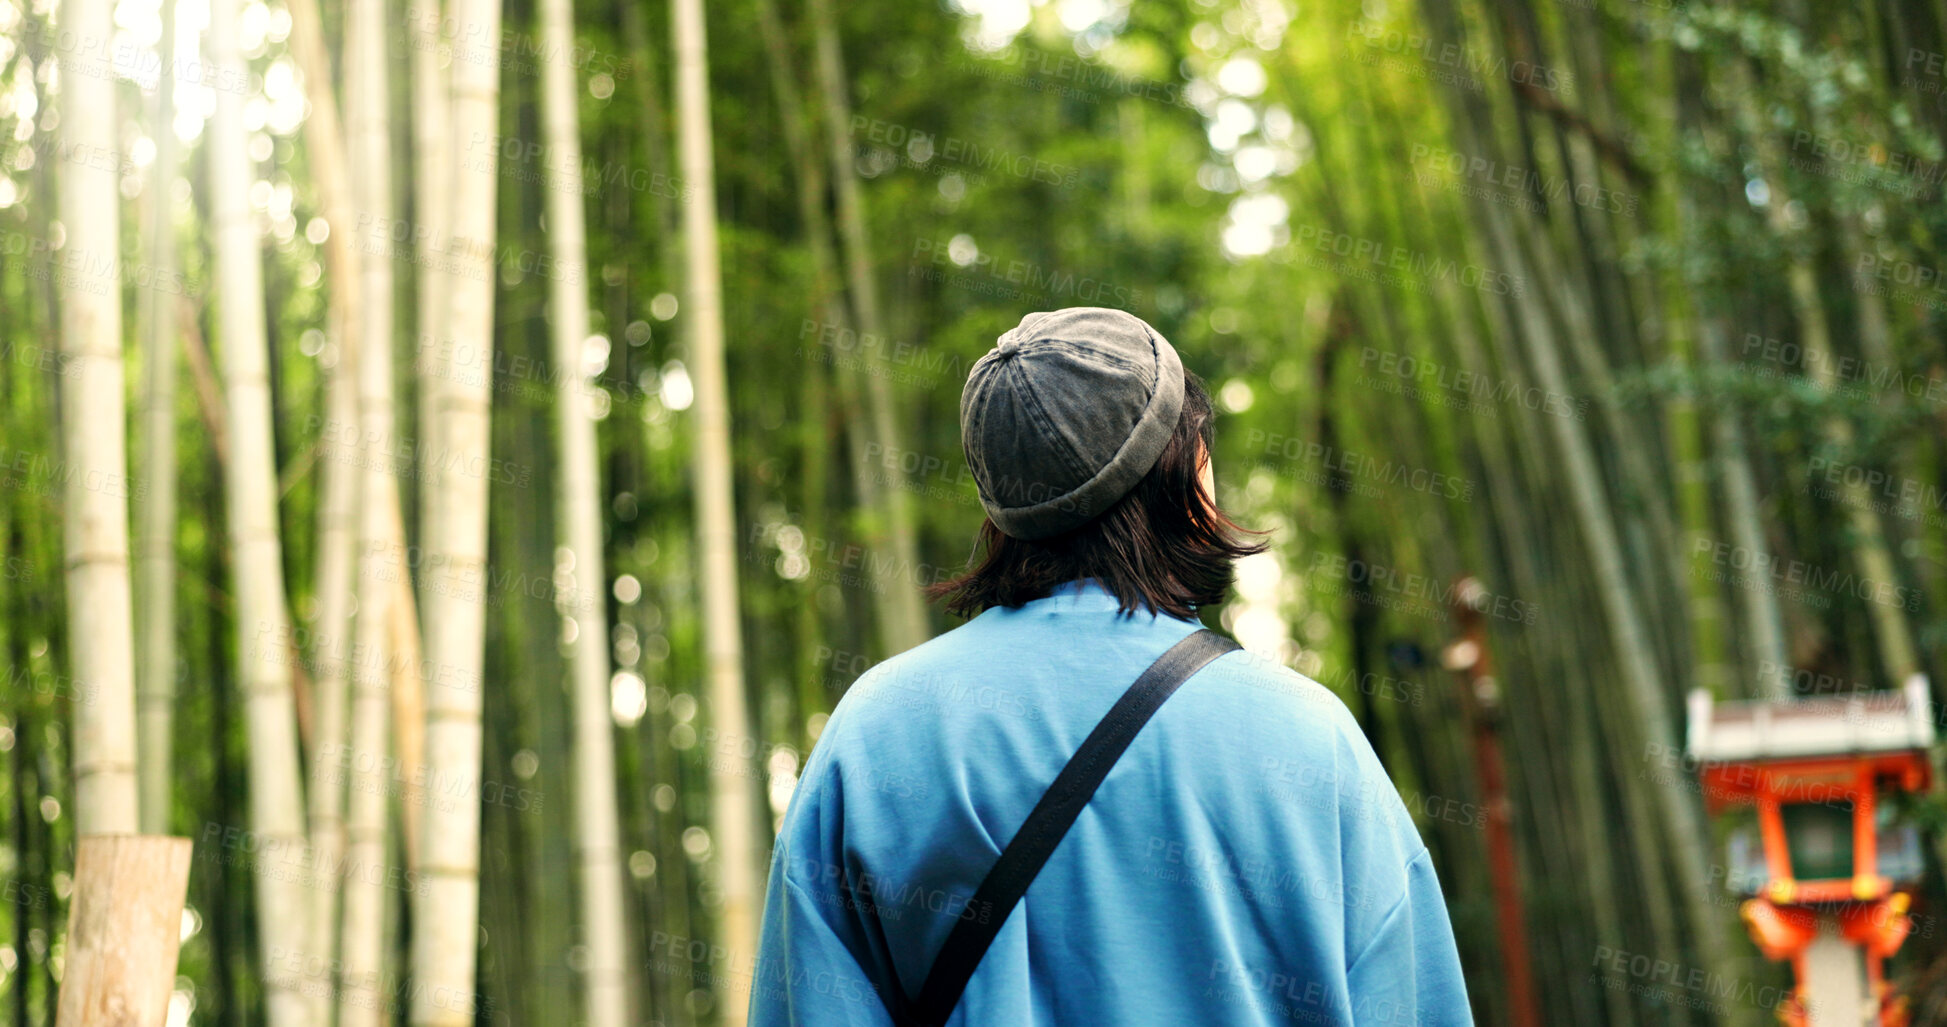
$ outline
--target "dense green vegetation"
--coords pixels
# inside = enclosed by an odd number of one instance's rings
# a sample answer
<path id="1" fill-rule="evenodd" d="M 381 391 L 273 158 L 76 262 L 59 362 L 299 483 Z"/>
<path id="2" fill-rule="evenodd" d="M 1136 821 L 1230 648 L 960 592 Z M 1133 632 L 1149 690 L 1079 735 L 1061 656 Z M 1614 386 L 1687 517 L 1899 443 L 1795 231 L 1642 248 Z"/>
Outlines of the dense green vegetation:
<path id="1" fill-rule="evenodd" d="M 951 622 L 917 593 L 965 564 L 981 513 L 958 446 L 957 398 L 967 368 L 1025 311 L 1075 305 L 1123 307 L 1160 328 L 1220 400 L 1216 473 L 1225 506 L 1276 541 L 1211 620 L 1335 690 L 1358 717 L 1416 815 L 1441 873 L 1481 1023 L 1507 1019 L 1474 766 L 1454 675 L 1441 667 L 1453 581 L 1470 574 L 1484 585 L 1535 974 L 1547 1024 L 1769 1023 L 1790 971 L 1757 957 L 1723 888 L 1722 825 L 1708 825 L 1681 749 L 1685 693 L 1699 686 L 1727 698 L 1887 689 L 1923 672 L 1941 697 L 1947 636 L 1947 207 L 1947 12 L 1932 4 L 1200 0 L 1161 4 L 1052 0 L 1044 5 L 837 4 L 839 93 L 821 73 L 816 6 L 730 0 L 707 12 L 746 684 L 754 739 L 715 732 L 705 689 L 680 213 L 696 192 L 676 168 L 667 5 L 582 2 L 572 55 L 542 45 L 532 0 L 504 6 L 499 136 L 468 141 L 459 159 L 499 158 L 490 489 L 478 1022 L 553 1024 L 579 1002 L 571 719 L 554 482 L 558 365 L 548 335 L 549 256 L 539 73 L 564 58 L 578 71 L 591 328 L 607 341 L 598 406 L 616 752 L 636 1022 L 716 1023 L 724 975 L 749 971 L 716 945 L 723 870 L 712 847 L 709 768 L 731 760 L 778 813 L 828 711 L 863 669 Z M 50 1024 L 72 858 L 70 708 L 88 698 L 71 672 L 64 581 L 58 284 L 72 269 L 55 205 L 61 163 L 49 68 L 62 47 L 45 4 L 0 3 L 0 668 L 0 880 L 0 1008 L 11 1023 Z M 124 80 L 124 308 L 152 289 L 182 322 L 176 475 L 103 487 L 175 490 L 180 511 L 173 832 L 197 839 L 181 990 L 197 1024 L 261 1023 L 262 999 L 231 575 L 205 149 L 189 132 L 181 182 L 151 180 L 153 66 Z M 300 649 L 316 607 L 331 279 L 281 1 L 251 2 L 245 48 L 266 100 L 250 129 L 264 261 L 284 566 Z M 398 410 L 408 566 L 419 576 L 421 465 L 444 452 L 412 437 L 415 257 L 408 34 L 392 39 Z M 1947 1022 L 1947 889 L 1931 864 L 1896 972 L 1921 1023 Z M 181 273 L 157 278 L 140 227 L 159 201 L 178 224 Z M 388 936 L 403 1002 L 413 876 L 396 867 Z M 155 59 L 146 9 L 128 16 L 130 45 Z M 1907 813 L 1938 828 L 1947 810 L 1925 800 Z M 1679 969 L 1636 975 L 1618 951 Z M 143 378 L 130 328 L 129 397 Z"/>

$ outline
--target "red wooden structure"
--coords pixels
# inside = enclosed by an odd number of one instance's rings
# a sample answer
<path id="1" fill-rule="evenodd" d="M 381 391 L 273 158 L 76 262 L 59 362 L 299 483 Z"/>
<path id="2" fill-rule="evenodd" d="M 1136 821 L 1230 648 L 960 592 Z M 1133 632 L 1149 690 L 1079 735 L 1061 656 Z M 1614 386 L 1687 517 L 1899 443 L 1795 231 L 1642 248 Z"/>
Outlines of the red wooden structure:
<path id="1" fill-rule="evenodd" d="M 1479 605 L 1490 597 L 1484 586 L 1469 576 L 1455 582 L 1451 611 L 1462 634 L 1443 651 L 1442 665 L 1462 676 L 1461 705 L 1472 733 L 1474 757 L 1485 809 L 1487 852 L 1509 998 L 1509 1021 L 1513 1027 L 1541 1027 L 1523 911 L 1512 828 L 1512 803 L 1507 794 L 1504 763 L 1499 739 L 1500 693 L 1489 651 L 1486 624 Z"/>
<path id="2" fill-rule="evenodd" d="M 1779 1016 L 1790 1027 L 1904 1027 L 1906 1006 L 1886 985 L 1883 961 L 1898 951 L 1909 930 L 1909 896 L 1896 889 L 1921 869 L 1917 832 L 1891 823 L 1881 814 L 1881 792 L 1922 792 L 1931 785 L 1932 710 L 1925 679 L 1917 677 L 1902 690 L 1781 701 L 1716 703 L 1702 690 L 1690 695 L 1689 755 L 1696 762 L 1708 809 L 1747 804 L 1755 808 L 1760 852 L 1733 840 L 1732 886 L 1752 895 L 1741 910 L 1752 939 L 1768 959 L 1792 962 L 1798 987 Z"/>

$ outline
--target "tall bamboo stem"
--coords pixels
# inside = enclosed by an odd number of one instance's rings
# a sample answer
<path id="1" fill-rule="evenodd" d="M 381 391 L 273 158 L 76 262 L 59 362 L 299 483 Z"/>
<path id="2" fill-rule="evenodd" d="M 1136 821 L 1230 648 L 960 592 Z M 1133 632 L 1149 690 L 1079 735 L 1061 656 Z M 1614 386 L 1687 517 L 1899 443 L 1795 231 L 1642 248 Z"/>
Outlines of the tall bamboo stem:
<path id="1" fill-rule="evenodd" d="M 338 760 L 348 743 L 352 598 L 359 503 L 357 365 L 360 332 L 362 269 L 357 239 L 361 233 L 322 22 L 316 0 L 291 0 L 291 51 L 304 78 L 311 112 L 304 122 L 304 138 L 324 220 L 329 229 L 325 248 L 330 294 L 327 310 L 328 339 L 334 344 L 336 361 L 326 371 L 324 431 L 321 438 L 317 565 L 311 646 L 317 686 L 307 794 L 308 828 L 320 874 L 312 893 L 311 952 L 322 967 L 338 953 L 340 891 L 335 872 L 345 853 L 346 782 Z M 331 1010 L 336 981 L 328 972 L 320 976 L 313 989 L 321 1020 Z"/>
<path id="2" fill-rule="evenodd" d="M 119 123 L 110 47 L 73 47 L 61 54 L 60 127 L 64 143 L 76 153 L 107 156 L 60 161 L 59 217 L 67 233 L 70 270 L 59 279 L 60 336 L 66 374 L 60 409 L 65 472 L 64 515 L 68 642 L 73 680 L 89 701 L 74 703 L 74 815 L 78 835 L 133 833 L 138 827 L 136 726 L 127 496 L 131 489 L 126 459 L 120 265 Z M 76 0 L 61 7 L 61 34 L 85 40 L 113 38 L 110 0 Z"/>
<path id="3" fill-rule="evenodd" d="M 137 498 L 140 515 L 140 605 L 137 610 L 141 649 L 137 665 L 138 747 L 141 830 L 146 834 L 165 834 L 169 831 L 173 756 L 172 736 L 176 669 L 175 634 L 175 409 L 177 296 L 161 287 L 143 289 L 138 317 L 143 329 L 144 382 L 140 463 L 152 485 Z M 163 0 L 162 68 L 153 113 L 156 153 L 148 190 L 149 263 L 156 282 L 173 281 L 177 264 L 173 192 L 180 165 L 180 150 L 173 125 L 176 40 L 176 0 Z"/>
<path id="4" fill-rule="evenodd" d="M 312 1021 L 313 1005 L 301 976 L 313 912 L 304 877 L 293 869 L 305 865 L 306 840 L 279 527 L 260 240 L 255 213 L 246 200 L 255 174 L 245 148 L 242 95 L 236 90 L 219 88 L 207 145 L 219 300 L 222 365 L 230 440 L 227 514 L 237 615 L 236 638 L 250 743 L 250 827 L 259 842 L 256 883 L 269 1022 L 274 1027 L 292 1027 Z M 210 5 L 210 62 L 223 81 L 248 81 L 248 67 L 239 51 L 238 0 L 214 0 Z"/>
<path id="5" fill-rule="evenodd" d="M 420 877 L 426 886 L 415 894 L 412 962 L 418 988 L 412 997 L 412 1024 L 457 1027 L 473 1022 L 478 918 L 482 694 L 487 575 L 487 475 L 445 474 L 444 467 L 485 467 L 488 461 L 494 337 L 497 155 L 491 146 L 471 160 L 458 160 L 464 142 L 495 137 L 498 126 L 501 57 L 499 0 L 456 0 L 453 11 L 455 53 L 450 73 L 449 128 L 452 275 L 444 287 L 446 314 L 438 321 L 434 349 L 434 466 L 428 484 L 437 519 L 424 543 L 426 649 L 432 672 L 426 688 L 426 772 L 435 792 L 454 801 L 426 801 L 422 810 Z"/>
<path id="6" fill-rule="evenodd" d="M 392 189 L 388 121 L 389 95 L 385 0 L 350 0 L 346 15 L 347 139 L 354 176 L 354 198 L 363 216 L 365 244 L 361 248 L 360 360 L 358 364 L 359 514 L 358 608 L 355 614 L 349 759 L 338 762 L 348 773 L 350 790 L 343 878 L 341 978 L 337 1013 L 340 1027 L 376 1027 L 385 1021 L 384 974 L 388 796 L 393 782 L 388 742 L 390 705 L 389 644 L 393 606 L 400 592 L 393 570 L 397 491 L 392 452 L 393 263 L 384 226 L 392 224 Z"/>
<path id="7" fill-rule="evenodd" d="M 558 504 L 563 545 L 572 560 L 569 587 L 556 603 L 574 627 L 571 673 L 574 714 L 576 818 L 582 928 L 588 958 L 584 972 L 588 1022 L 593 1027 L 622 1027 L 627 1022 L 629 970 L 626 966 L 621 855 L 609 689 L 608 635 L 596 429 L 592 394 L 597 387 L 588 374 L 589 313 L 582 167 L 574 67 L 566 60 L 545 61 L 541 86 L 547 170 L 546 210 L 549 244 L 558 272 L 550 278 L 549 299 L 559 430 Z M 573 52 L 575 41 L 571 0 L 543 0 L 541 8 L 543 48 L 558 55 Z"/>
<path id="8" fill-rule="evenodd" d="M 866 336 L 884 342 L 887 330 L 872 264 L 864 201 L 849 133 L 851 118 L 841 46 L 828 0 L 810 0 L 808 8 L 815 32 L 816 65 L 826 108 L 826 124 L 846 278 L 857 326 Z M 928 637 L 926 610 L 920 590 L 916 520 L 901 461 L 889 461 L 883 470 L 890 482 L 861 496 L 862 502 L 876 495 L 883 505 L 872 514 L 884 519 L 883 529 L 873 533 L 889 546 L 891 559 L 875 562 L 886 569 L 876 574 L 875 588 L 880 589 L 888 650 L 896 652 L 916 646 Z M 894 455 L 904 450 L 904 438 L 877 346 L 861 346 L 862 364 L 850 372 L 856 378 L 863 378 L 865 412 L 875 442 Z M 855 456 L 855 465 L 864 463 L 862 452 Z"/>
<path id="9" fill-rule="evenodd" d="M 694 198 L 683 210 L 690 357 L 695 374 L 694 482 L 696 530 L 700 555 L 710 723 L 729 750 L 710 761 L 715 856 L 723 898 L 720 921 L 731 968 L 722 994 L 723 1024 L 734 1027 L 745 1021 L 756 951 L 758 903 L 761 890 L 753 768 L 735 756 L 751 736 L 745 699 L 735 543 L 735 513 L 724 350 L 724 335 L 708 87 L 706 31 L 701 0 L 673 0 L 672 17 L 676 69 L 680 167 Z"/>

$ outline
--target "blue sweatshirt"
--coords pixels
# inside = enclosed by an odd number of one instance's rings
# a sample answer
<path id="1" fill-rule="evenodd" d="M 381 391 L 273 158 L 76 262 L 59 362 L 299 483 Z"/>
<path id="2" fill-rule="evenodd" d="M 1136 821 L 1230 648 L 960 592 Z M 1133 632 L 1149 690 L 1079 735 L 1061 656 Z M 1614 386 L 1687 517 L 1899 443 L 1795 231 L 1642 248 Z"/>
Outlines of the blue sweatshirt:
<path id="1" fill-rule="evenodd" d="M 1050 1025 L 1443 1025 L 1472 1023 L 1447 912 L 1426 847 L 1354 719 L 1329 690 L 1275 663 L 1242 651 L 1223 655 L 1186 682 L 1136 737 L 1007 920 L 969 983 L 950 1024 L 1007 1027 Z M 843 697 L 807 762 L 775 844 L 750 1011 L 751 1025 L 891 1025 L 881 993 L 895 987 L 915 996 L 957 915 L 1067 759 L 1137 676 L 1197 625 L 1165 615 L 1117 616 L 1115 598 L 1089 581 L 1013 610 L 998 608 L 866 672 Z"/>

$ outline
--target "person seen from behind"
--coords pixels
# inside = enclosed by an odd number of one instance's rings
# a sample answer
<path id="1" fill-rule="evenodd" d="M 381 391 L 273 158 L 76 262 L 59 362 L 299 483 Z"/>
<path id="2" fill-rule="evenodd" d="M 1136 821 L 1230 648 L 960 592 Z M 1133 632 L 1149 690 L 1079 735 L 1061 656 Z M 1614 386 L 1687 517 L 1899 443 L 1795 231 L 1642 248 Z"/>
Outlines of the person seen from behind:
<path id="1" fill-rule="evenodd" d="M 960 406 L 964 452 L 986 514 L 972 569 L 932 591 L 967 623 L 866 671 L 839 701 L 806 764 L 776 839 L 748 1017 L 753 1027 L 852 1025 L 1372 1025 L 1438 1027 L 1472 1023 L 1450 923 L 1428 851 L 1368 742 L 1342 703 L 1323 686 L 1200 628 L 1199 611 L 1224 600 L 1238 558 L 1264 549 L 1216 507 L 1210 461 L 1214 419 L 1208 394 L 1165 339 L 1142 319 L 1114 309 L 1073 308 L 1029 314 L 971 369 Z"/>

